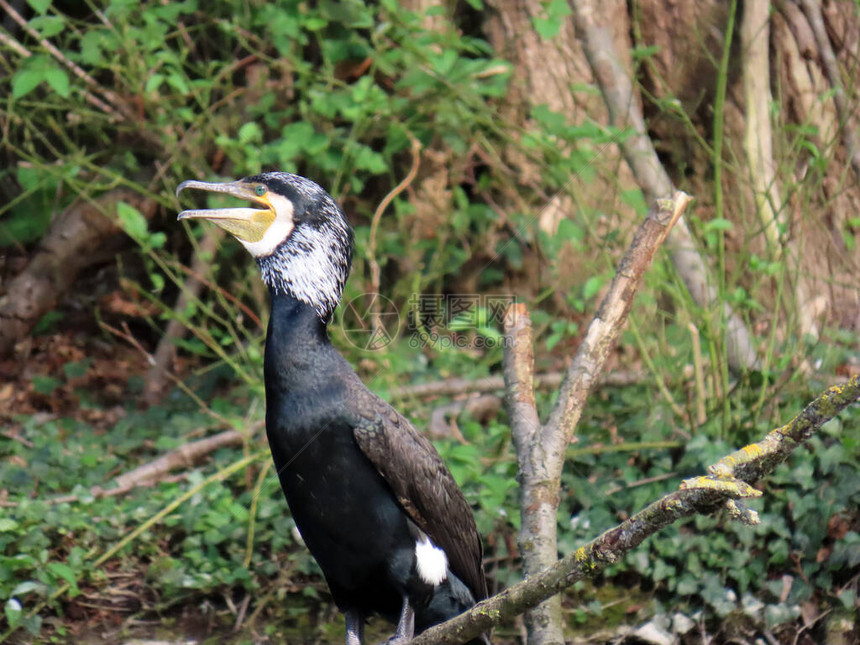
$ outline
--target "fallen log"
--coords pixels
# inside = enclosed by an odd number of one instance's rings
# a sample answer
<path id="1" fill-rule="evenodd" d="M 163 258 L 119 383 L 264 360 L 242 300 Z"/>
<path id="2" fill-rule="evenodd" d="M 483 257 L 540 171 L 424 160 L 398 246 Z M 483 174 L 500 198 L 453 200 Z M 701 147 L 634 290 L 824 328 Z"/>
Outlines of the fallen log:
<path id="1" fill-rule="evenodd" d="M 54 221 L 24 270 L 10 282 L 7 291 L 0 299 L 0 356 L 10 354 L 17 343 L 26 337 L 42 316 L 53 309 L 81 271 L 94 263 L 104 259 L 103 249 L 109 239 L 122 232 L 117 219 L 107 216 L 115 211 L 118 202 L 125 202 L 137 209 L 148 219 L 157 211 L 158 203 L 127 188 L 116 188 L 93 200 L 77 200 L 62 212 Z"/>

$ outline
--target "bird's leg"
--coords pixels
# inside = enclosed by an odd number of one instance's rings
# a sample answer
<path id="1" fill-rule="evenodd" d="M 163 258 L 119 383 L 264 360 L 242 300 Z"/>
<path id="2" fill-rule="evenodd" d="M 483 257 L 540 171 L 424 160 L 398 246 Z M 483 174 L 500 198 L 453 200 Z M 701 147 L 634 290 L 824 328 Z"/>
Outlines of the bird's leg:
<path id="1" fill-rule="evenodd" d="M 346 628 L 345 645 L 362 645 L 363 641 L 363 637 L 364 619 L 360 612 L 353 610 L 348 610 L 345 614 Z"/>
<path id="2" fill-rule="evenodd" d="M 394 633 L 388 640 L 385 645 L 404 645 L 412 640 L 414 635 L 415 619 L 415 613 L 407 596 L 404 596 L 403 605 L 398 624 Z"/>

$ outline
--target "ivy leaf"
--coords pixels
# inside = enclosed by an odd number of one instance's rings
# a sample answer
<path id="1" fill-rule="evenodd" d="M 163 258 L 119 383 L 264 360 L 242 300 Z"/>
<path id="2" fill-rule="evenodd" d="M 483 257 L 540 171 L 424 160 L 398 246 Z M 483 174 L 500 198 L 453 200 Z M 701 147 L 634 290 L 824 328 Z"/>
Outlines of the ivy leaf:
<path id="1" fill-rule="evenodd" d="M 543 40 L 549 40 L 555 37 L 560 30 L 561 24 L 557 19 L 551 19 L 539 17 L 535 17 L 531 20 L 536 31 Z"/>

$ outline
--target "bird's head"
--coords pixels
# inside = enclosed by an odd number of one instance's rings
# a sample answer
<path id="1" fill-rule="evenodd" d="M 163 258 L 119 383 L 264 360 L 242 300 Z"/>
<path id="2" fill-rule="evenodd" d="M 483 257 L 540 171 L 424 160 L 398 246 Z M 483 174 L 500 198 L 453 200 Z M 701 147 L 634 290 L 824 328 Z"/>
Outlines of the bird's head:
<path id="1" fill-rule="evenodd" d="M 227 183 L 214 183 L 191 180 L 182 182 L 177 188 L 176 195 L 187 188 L 225 194 L 250 202 L 252 206 L 181 211 L 177 219 L 206 219 L 216 224 L 234 236 L 255 258 L 261 270 L 263 279 L 273 293 L 289 295 L 312 306 L 323 321 L 328 321 L 339 301 L 350 270 L 353 234 L 344 214 L 329 194 L 313 181 L 286 172 L 269 172 Z"/>

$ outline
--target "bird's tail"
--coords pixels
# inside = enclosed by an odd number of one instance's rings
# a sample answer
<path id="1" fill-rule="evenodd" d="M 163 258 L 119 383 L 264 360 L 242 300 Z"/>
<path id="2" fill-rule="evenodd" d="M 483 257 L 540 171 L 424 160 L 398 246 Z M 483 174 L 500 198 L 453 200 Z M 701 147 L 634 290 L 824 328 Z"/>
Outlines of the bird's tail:
<path id="1" fill-rule="evenodd" d="M 444 622 L 466 611 L 476 604 L 474 596 L 465 584 L 450 572 L 447 579 L 435 589 L 432 597 L 427 604 L 416 611 L 416 633 L 420 633 L 431 626 Z M 467 645 L 491 645 L 488 633 L 468 642 Z"/>

